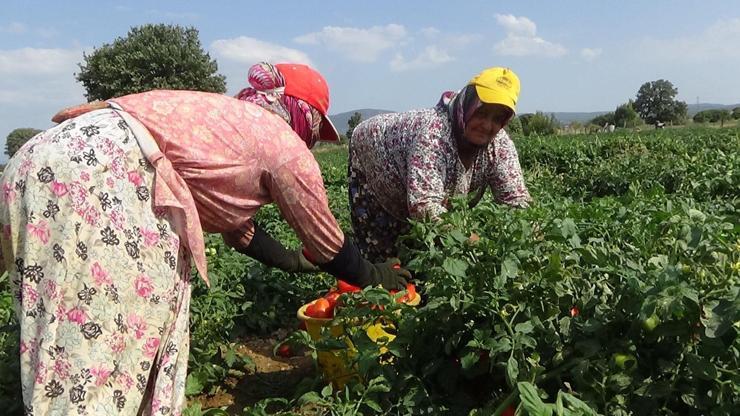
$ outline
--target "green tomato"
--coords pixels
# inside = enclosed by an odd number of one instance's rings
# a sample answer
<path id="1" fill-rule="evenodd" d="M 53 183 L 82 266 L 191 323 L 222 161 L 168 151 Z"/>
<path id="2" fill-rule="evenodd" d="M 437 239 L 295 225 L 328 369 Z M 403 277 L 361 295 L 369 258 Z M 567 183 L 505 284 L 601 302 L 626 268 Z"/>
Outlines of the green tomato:
<path id="1" fill-rule="evenodd" d="M 615 353 L 612 357 L 612 360 L 615 366 L 623 370 L 630 370 L 634 368 L 637 364 L 636 360 L 634 356 L 630 354 Z"/>
<path id="2" fill-rule="evenodd" d="M 642 321 L 643 330 L 644 328 L 647 332 L 651 332 L 660 324 L 660 320 L 659 317 L 655 314 L 654 314 Z"/>

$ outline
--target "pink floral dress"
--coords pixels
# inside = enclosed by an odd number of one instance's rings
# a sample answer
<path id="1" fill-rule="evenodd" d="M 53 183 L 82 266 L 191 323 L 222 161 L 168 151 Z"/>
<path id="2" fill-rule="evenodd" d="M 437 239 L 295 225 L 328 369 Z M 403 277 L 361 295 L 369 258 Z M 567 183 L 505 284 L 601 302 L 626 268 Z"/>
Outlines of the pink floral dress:
<path id="1" fill-rule="evenodd" d="M 159 148 L 145 156 L 135 132 L 116 109 L 101 109 L 73 118 L 30 139 L 9 162 L 0 180 L 0 224 L 1 264 L 8 271 L 21 329 L 21 376 L 23 400 L 27 414 L 133 415 L 142 410 L 145 414 L 180 415 L 183 406 L 189 344 L 190 263 L 193 258 L 204 279 L 206 275 L 202 230 L 220 232 L 241 229 L 249 236 L 252 217 L 263 204 L 276 202 L 311 254 L 321 260 L 329 260 L 341 249 L 344 237 L 328 207 L 319 168 L 308 149 L 283 120 L 252 104 L 216 94 L 181 91 L 155 91 L 112 100 L 147 128 Z"/>

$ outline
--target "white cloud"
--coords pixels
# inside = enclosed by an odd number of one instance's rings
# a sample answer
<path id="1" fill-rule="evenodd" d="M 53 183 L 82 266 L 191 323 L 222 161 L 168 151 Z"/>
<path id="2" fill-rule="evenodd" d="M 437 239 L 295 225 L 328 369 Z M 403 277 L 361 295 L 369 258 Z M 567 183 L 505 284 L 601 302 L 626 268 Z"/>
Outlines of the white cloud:
<path id="1" fill-rule="evenodd" d="M 401 53 L 397 53 L 390 64 L 392 70 L 397 71 L 404 71 L 416 69 L 425 69 L 455 60 L 447 52 L 446 50 L 441 49 L 434 45 L 430 45 L 425 48 L 417 57 L 411 60 L 406 60 Z"/>
<path id="2" fill-rule="evenodd" d="M 602 54 L 602 49 L 598 48 L 583 48 L 580 53 L 583 59 L 589 62 L 592 62 Z"/>
<path id="3" fill-rule="evenodd" d="M 518 17 L 511 15 L 504 15 L 496 14 L 497 23 L 505 29 L 507 33 L 505 39 L 497 43 L 494 47 L 494 51 L 500 55 L 521 56 L 540 55 L 538 56 L 557 57 L 567 54 L 567 50 L 564 46 L 544 40 L 543 38 L 536 36 L 536 24 L 526 17 Z"/>
<path id="4" fill-rule="evenodd" d="M 505 15 L 497 14 L 496 19 L 498 24 L 506 29 L 507 33 L 524 37 L 535 37 L 536 33 L 536 24 L 526 17 L 518 17 L 511 15 Z"/>
<path id="5" fill-rule="evenodd" d="M 420 30 L 421 35 L 426 38 L 431 40 L 435 39 L 439 36 L 441 32 L 439 29 L 432 27 L 428 27 Z"/>
<path id="6" fill-rule="evenodd" d="M 26 48 L 21 49 L 7 50 L 0 50 L 0 74 L 20 74 L 25 75 L 44 74 L 73 73 L 77 68 L 76 64 L 82 60 L 82 50 L 58 49 Z"/>
<path id="7" fill-rule="evenodd" d="M 700 33 L 694 33 L 681 37 L 676 37 L 669 39 L 645 39 L 638 49 L 639 54 L 650 59 L 673 61 L 704 62 L 708 60 L 730 60 L 736 62 L 740 56 L 740 17 L 730 19 L 721 19 Z"/>
<path id="8" fill-rule="evenodd" d="M 302 63 L 312 65 L 311 61 L 307 54 L 299 50 L 286 47 L 276 44 L 245 36 L 241 36 L 233 39 L 222 39 L 214 41 L 211 45 L 211 49 L 221 58 L 244 64 L 252 64 L 264 61 L 277 63 L 284 62 L 291 62 Z"/>
<path id="9" fill-rule="evenodd" d="M 395 24 L 389 24 L 385 26 L 375 26 L 368 28 L 342 27 L 326 26 L 319 32 L 315 32 L 296 37 L 295 41 L 302 44 L 321 45 L 343 54 L 350 60 L 360 62 L 375 62 L 381 53 L 402 43 L 406 39 L 407 33 L 404 26 Z"/>
<path id="10" fill-rule="evenodd" d="M 0 32 L 4 33 L 19 34 L 25 33 L 27 30 L 26 26 L 24 24 L 17 22 L 12 22 L 8 24 L 3 26 L 0 26 Z"/>

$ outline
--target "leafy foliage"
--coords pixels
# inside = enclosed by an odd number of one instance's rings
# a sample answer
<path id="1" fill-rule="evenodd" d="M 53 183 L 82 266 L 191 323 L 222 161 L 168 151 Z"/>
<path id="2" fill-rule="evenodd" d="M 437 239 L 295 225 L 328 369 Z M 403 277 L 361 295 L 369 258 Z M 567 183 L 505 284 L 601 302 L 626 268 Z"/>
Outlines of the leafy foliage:
<path id="1" fill-rule="evenodd" d="M 639 116 L 634 108 L 634 101 L 630 100 L 630 101 L 617 107 L 614 113 L 614 123 L 616 126 L 625 128 L 628 127 L 634 127 L 641 123 Z"/>
<path id="2" fill-rule="evenodd" d="M 519 117 L 522 126 L 522 130 L 525 136 L 540 136 L 551 135 L 555 133 L 559 125 L 553 114 L 548 115 L 541 112 L 537 112 L 534 114 L 524 114 Z"/>
<path id="3" fill-rule="evenodd" d="M 716 122 L 725 123 L 723 122 L 732 119 L 732 115 L 729 110 L 721 109 L 713 109 L 701 111 L 694 115 L 693 121 L 697 123 Z"/>
<path id="4" fill-rule="evenodd" d="M 5 154 L 11 157 L 30 139 L 34 136 L 42 131 L 38 129 L 32 128 L 17 128 L 9 133 L 6 139 L 6 147 Z"/>
<path id="5" fill-rule="evenodd" d="M 638 91 L 636 99 L 634 103 L 634 107 L 640 117 L 650 124 L 654 124 L 657 122 L 669 122 L 680 123 L 686 118 L 687 112 L 687 103 L 680 101 L 674 99 L 678 91 L 670 81 L 661 79 L 649 82 L 643 84 Z"/>
<path id="6" fill-rule="evenodd" d="M 471 210 L 462 199 L 440 224 L 416 223 L 405 241 L 404 264 L 415 270 L 425 302 L 417 309 L 396 305 L 382 289 L 368 289 L 345 300 L 351 306 L 339 310 L 338 318 L 358 352 L 355 362 L 362 379 L 384 384 L 390 390 L 372 399 L 387 414 L 500 414 L 512 403 L 524 414 L 617 415 L 730 414 L 740 403 L 738 363 L 740 356 L 740 227 L 740 206 L 737 192 L 740 132 L 684 129 L 636 134 L 520 139 L 520 158 L 537 204 L 526 210 L 511 210 L 486 200 Z M 284 401 L 273 412 L 302 415 L 309 399 L 324 414 L 348 414 L 348 399 L 362 415 L 380 412 L 361 403 L 357 384 L 337 393 L 300 395 L 303 401 Z M 395 325 L 397 336 L 383 353 L 366 335 L 362 325 L 382 320 Z M 343 346 L 328 332 L 325 339 L 312 345 L 315 349 Z M 342 197 L 330 187 L 331 197 Z"/>
<path id="7" fill-rule="evenodd" d="M 354 112 L 352 116 L 349 118 L 348 123 L 348 129 L 346 133 L 346 136 L 347 140 L 351 140 L 352 134 L 355 128 L 362 120 L 362 114 L 358 112 Z"/>
<path id="8" fill-rule="evenodd" d="M 105 44 L 89 54 L 84 54 L 84 63 L 79 65 L 81 70 L 75 77 L 86 88 L 86 96 L 89 101 L 104 100 L 114 97 L 156 89 L 183 89 L 222 93 L 226 91 L 225 77 L 217 73 L 217 63 L 202 49 L 196 28 L 184 28 L 177 25 L 149 24 L 132 28 L 125 38 L 118 38 L 111 44 Z"/>

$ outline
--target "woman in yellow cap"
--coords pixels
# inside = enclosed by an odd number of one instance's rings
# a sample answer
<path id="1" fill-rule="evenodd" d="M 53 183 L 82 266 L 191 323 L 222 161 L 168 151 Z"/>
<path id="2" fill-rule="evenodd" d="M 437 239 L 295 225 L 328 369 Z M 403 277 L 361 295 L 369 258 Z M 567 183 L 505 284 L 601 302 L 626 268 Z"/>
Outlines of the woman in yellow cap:
<path id="1" fill-rule="evenodd" d="M 460 92 L 445 92 L 434 108 L 378 115 L 358 125 L 352 134 L 349 152 L 349 194 L 352 224 L 356 241 L 363 255 L 374 261 L 396 256 L 396 239 L 409 229 L 408 219 L 435 218 L 449 208 L 449 199 L 456 195 L 472 194 L 471 204 L 477 204 L 487 187 L 491 188 L 497 202 L 516 207 L 526 207 L 531 199 L 523 179 L 515 146 L 504 129 L 514 116 L 520 88 L 519 78 L 508 68 L 492 67 L 475 76 Z"/>

